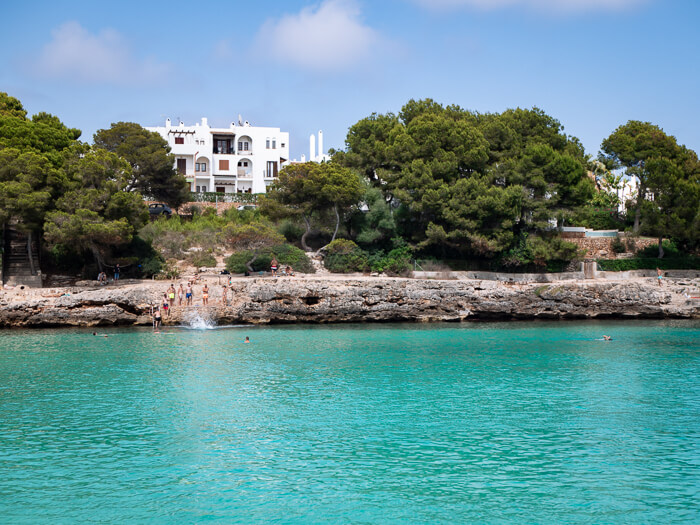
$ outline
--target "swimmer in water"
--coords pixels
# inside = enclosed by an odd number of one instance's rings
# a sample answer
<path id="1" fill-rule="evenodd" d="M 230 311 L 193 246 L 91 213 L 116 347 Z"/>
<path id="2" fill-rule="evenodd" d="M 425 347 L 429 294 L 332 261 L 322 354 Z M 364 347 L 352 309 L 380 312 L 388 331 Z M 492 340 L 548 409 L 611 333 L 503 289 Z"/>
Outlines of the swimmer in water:
<path id="1" fill-rule="evenodd" d="M 608 335 L 603 335 L 603 339 L 606 341 L 612 341 L 612 337 Z"/>
<path id="2" fill-rule="evenodd" d="M 247 336 L 246 335 L 244 342 L 245 343 L 250 343 L 249 337 Z"/>
<path id="3" fill-rule="evenodd" d="M 95 332 L 93 332 L 92 335 L 95 336 L 106 337 L 104 338 L 109 337 L 105 334 L 98 334 Z"/>

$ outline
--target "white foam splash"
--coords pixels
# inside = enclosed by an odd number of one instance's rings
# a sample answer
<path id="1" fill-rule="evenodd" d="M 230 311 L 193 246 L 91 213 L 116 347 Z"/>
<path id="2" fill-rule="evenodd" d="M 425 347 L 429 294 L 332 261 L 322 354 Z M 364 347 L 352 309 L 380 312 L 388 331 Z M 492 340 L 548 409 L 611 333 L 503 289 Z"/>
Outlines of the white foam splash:
<path id="1" fill-rule="evenodd" d="M 187 313 L 184 318 L 184 327 L 199 330 L 208 330 L 216 328 L 216 324 L 208 312 L 201 312 L 197 310 L 194 310 Z"/>

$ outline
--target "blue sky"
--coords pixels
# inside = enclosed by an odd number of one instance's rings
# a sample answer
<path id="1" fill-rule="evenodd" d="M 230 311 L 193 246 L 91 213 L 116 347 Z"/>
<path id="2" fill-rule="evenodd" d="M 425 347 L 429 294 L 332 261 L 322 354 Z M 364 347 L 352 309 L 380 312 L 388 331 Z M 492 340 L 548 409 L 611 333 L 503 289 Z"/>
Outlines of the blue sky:
<path id="1" fill-rule="evenodd" d="M 348 127 L 373 112 L 397 112 L 409 98 L 428 98 L 482 112 L 495 112 L 514 107 L 539 107 L 562 122 L 567 133 L 580 137 L 589 153 L 596 154 L 603 139 L 629 119 L 652 121 L 692 149 L 700 152 L 700 0 L 325 0 L 320 2 L 296 0 L 224 1 L 216 3 L 168 1 L 74 2 L 24 2 L 8 0 L 1 6 L 4 21 L 0 39 L 0 89 L 20 99 L 30 113 L 49 111 L 69 125 L 83 130 L 83 139 L 91 141 L 93 132 L 121 120 L 159 126 L 168 117 L 191 123 L 206 115 L 211 125 L 227 125 L 240 114 L 254 125 L 278 126 L 291 133 L 292 158 L 308 152 L 308 134 L 323 128 L 326 147 L 342 148 Z"/>

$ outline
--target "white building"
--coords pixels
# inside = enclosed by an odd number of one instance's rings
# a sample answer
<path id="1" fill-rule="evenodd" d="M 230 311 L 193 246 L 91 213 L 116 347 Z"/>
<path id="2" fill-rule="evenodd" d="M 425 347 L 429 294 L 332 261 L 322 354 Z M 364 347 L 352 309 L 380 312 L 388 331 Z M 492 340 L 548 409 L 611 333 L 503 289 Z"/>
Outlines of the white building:
<path id="1" fill-rule="evenodd" d="M 200 192 L 251 193 L 264 193 L 267 187 L 277 176 L 280 169 L 289 159 L 289 132 L 282 132 L 280 128 L 251 126 L 248 122 L 232 122 L 228 128 L 213 128 L 209 126 L 206 118 L 202 118 L 201 122 L 191 126 L 186 126 L 181 122 L 175 127 L 168 118 L 164 127 L 146 127 L 150 131 L 157 132 L 167 140 L 175 157 L 175 167 L 190 182 L 192 191 Z"/>

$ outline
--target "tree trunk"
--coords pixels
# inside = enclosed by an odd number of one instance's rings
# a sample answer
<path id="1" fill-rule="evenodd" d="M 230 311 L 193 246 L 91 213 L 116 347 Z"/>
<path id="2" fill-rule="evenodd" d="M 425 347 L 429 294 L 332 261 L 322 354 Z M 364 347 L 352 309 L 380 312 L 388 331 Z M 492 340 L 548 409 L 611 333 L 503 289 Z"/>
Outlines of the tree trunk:
<path id="1" fill-rule="evenodd" d="M 641 212 L 641 208 L 644 197 L 644 193 L 645 193 L 643 188 L 640 183 L 635 210 L 635 216 L 633 229 L 634 233 L 638 233 L 639 231 Z"/>
<path id="2" fill-rule="evenodd" d="M 336 224 L 334 232 L 332 238 L 330 242 L 333 242 L 336 238 L 339 227 L 340 221 L 340 216 L 338 210 L 337 205 L 334 205 L 334 209 L 336 216 Z"/>
<path id="3" fill-rule="evenodd" d="M 664 252 L 662 244 L 663 238 L 664 237 L 659 237 L 658 240 L 658 250 L 659 248 L 658 258 L 660 259 L 664 257 Z"/>
<path id="4" fill-rule="evenodd" d="M 27 252 L 29 261 L 30 271 L 32 276 L 36 275 L 36 270 L 34 266 L 33 256 L 32 243 L 32 232 L 30 229 L 27 234 Z"/>
<path id="5" fill-rule="evenodd" d="M 307 217 L 304 214 L 303 219 L 304 221 L 306 226 L 306 230 L 302 236 L 301 239 L 301 244 L 303 249 L 307 252 L 311 252 L 313 250 L 307 245 L 306 241 L 307 237 L 310 233 L 311 232 L 311 228 L 310 223 Z"/>
<path id="6" fill-rule="evenodd" d="M 252 264 L 254 263 L 258 256 L 255 252 L 251 260 L 249 260 L 246 264 L 246 266 L 251 274 L 254 273 L 254 268 L 253 270 Z"/>
<path id="7" fill-rule="evenodd" d="M 95 245 L 94 244 L 90 244 L 90 250 L 92 253 L 98 265 L 98 269 L 100 273 L 104 271 L 104 267 L 101 255 L 99 251 Z"/>

